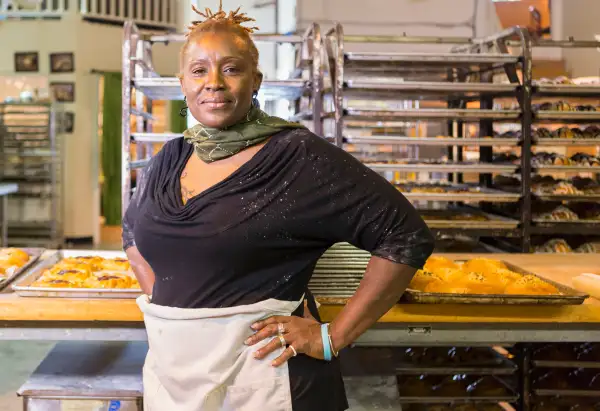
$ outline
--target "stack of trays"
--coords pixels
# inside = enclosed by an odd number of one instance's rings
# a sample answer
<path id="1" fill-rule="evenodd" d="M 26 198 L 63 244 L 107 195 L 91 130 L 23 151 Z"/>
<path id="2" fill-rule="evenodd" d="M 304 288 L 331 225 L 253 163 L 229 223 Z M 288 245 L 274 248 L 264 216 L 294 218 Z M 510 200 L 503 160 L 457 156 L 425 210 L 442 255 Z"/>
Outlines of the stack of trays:
<path id="1" fill-rule="evenodd" d="M 355 348 L 344 350 L 340 356 L 342 371 L 348 391 L 359 390 L 378 384 L 385 389 L 385 397 L 389 403 L 386 409 L 400 405 L 403 410 L 502 410 L 500 403 L 506 404 L 515 403 L 519 399 L 514 388 L 516 384 L 515 373 L 517 369 L 516 365 L 491 348 L 485 347 L 470 348 L 466 347 L 433 347 L 427 348 L 384 347 L 380 348 Z"/>
<path id="2" fill-rule="evenodd" d="M 575 411 L 596 410 L 600 407 L 600 344 L 589 343 L 583 344 L 555 343 L 536 347 L 533 352 L 532 359 L 533 370 L 531 375 L 532 391 L 532 401 L 535 405 L 534 410 L 544 410 L 548 409 L 555 410 Z"/>

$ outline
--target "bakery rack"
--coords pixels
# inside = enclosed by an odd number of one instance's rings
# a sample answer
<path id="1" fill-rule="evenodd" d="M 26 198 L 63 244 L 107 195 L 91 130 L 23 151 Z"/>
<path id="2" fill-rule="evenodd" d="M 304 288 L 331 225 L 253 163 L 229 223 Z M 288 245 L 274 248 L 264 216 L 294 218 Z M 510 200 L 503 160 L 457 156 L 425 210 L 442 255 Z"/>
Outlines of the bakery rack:
<path id="1" fill-rule="evenodd" d="M 428 180 L 443 179 L 452 186 L 445 192 L 432 193 L 419 190 L 405 192 L 406 196 L 416 204 L 435 207 L 435 203 L 481 203 L 481 213 L 489 215 L 491 203 L 511 202 L 520 204 L 522 212 L 518 219 L 506 219 L 501 216 L 492 222 L 504 222 L 503 228 L 486 221 L 460 226 L 454 219 L 428 221 L 429 227 L 440 234 L 451 232 L 484 237 L 523 237 L 521 249 L 528 250 L 529 203 L 531 199 L 526 178 L 517 194 L 492 189 L 492 174 L 529 172 L 530 160 L 526 154 L 519 163 L 496 163 L 492 161 L 494 146 L 521 147 L 523 152 L 530 152 L 531 106 L 530 102 L 531 76 L 530 40 L 528 32 L 520 28 L 513 28 L 485 39 L 467 39 L 399 36 L 347 36 L 339 23 L 325 35 L 325 62 L 324 118 L 333 118 L 331 133 L 335 144 L 346 149 L 361 147 L 392 147 L 391 156 L 371 158 L 362 152 L 357 156 L 374 170 L 393 180 L 391 176 L 429 173 Z M 519 126 L 523 138 L 492 139 L 494 123 L 513 123 Z M 419 159 L 419 151 L 424 146 L 446 151 L 446 161 L 426 161 Z M 406 131 L 408 125 L 417 129 L 423 124 L 433 127 L 442 125 L 442 136 L 416 134 L 410 137 Z M 408 45 L 416 45 L 424 50 L 430 45 L 455 47 L 444 52 L 408 52 L 403 48 Z M 459 190 L 465 175 L 470 173 L 480 176 L 473 190 Z M 496 109 L 494 99 L 508 97 L 518 101 L 514 108 Z M 469 161 L 463 156 L 466 145 L 479 148 L 479 161 Z M 394 52 L 365 51 L 374 43 L 392 45 Z M 517 53 L 509 51 L 506 43 L 517 36 L 522 45 Z M 466 124 L 479 125 L 479 136 L 465 135 Z M 401 148 L 412 147 L 410 158 L 398 158 Z M 504 83 L 492 82 L 494 73 L 502 72 L 506 79 Z M 404 133 L 391 132 L 377 133 L 381 128 L 404 129 Z M 459 212 L 463 208 L 448 208 L 450 217 L 453 209 Z M 519 79 L 518 72 L 525 73 Z"/>
<path id="2" fill-rule="evenodd" d="M 551 127 L 566 126 L 571 128 L 597 124 L 600 120 L 600 81 L 578 84 L 574 81 L 567 84 L 545 81 L 533 84 L 532 93 L 533 102 L 543 102 L 547 100 L 564 100 L 573 104 L 583 104 L 595 106 L 595 111 L 572 111 L 540 110 L 534 113 L 534 126 L 541 127 Z M 530 232 L 532 236 L 551 235 L 597 235 L 600 231 L 600 215 L 596 220 L 560 221 L 533 221 Z M 532 149 L 547 151 L 568 150 L 572 148 L 594 150 L 596 155 L 600 157 L 600 134 L 590 138 L 541 138 L 532 138 Z M 577 165 L 542 165 L 533 167 L 532 173 L 540 175 L 556 174 L 572 177 L 583 173 L 598 182 L 600 174 L 600 167 L 593 167 Z M 591 53 L 597 53 L 600 43 L 596 41 L 578 41 L 570 39 L 563 41 L 555 41 L 547 40 L 533 43 L 531 47 L 564 48 L 587 50 Z M 581 193 L 575 193 L 567 196 L 546 194 L 541 196 L 536 196 L 538 201 L 554 201 L 566 204 L 577 202 L 586 202 L 599 204 L 600 196 Z"/>
<path id="3" fill-rule="evenodd" d="M 62 200 L 63 196 L 61 147 L 57 137 L 61 124 L 56 123 L 60 113 L 52 103 L 0 103 L 0 156 L 2 162 L 1 181 L 18 183 L 19 191 L 9 198 L 8 239 L 10 245 L 26 246 L 60 247 L 63 243 L 63 213 Z"/>
<path id="4" fill-rule="evenodd" d="M 155 70 L 152 59 L 152 47 L 156 44 L 165 44 L 171 42 L 184 42 L 186 37 L 182 34 L 172 34 L 148 35 L 141 33 L 136 25 L 131 21 L 127 21 L 124 26 L 124 37 L 122 55 L 123 72 L 122 95 L 122 163 L 121 167 L 122 183 L 122 214 L 126 211 L 132 192 L 132 172 L 140 172 L 152 156 L 154 143 L 164 143 L 182 135 L 171 133 L 157 133 L 153 131 L 152 101 L 157 100 L 184 100 L 179 81 L 176 77 L 161 77 Z M 253 35 L 253 40 L 258 43 L 291 44 L 296 48 L 296 58 L 294 74 L 291 78 L 282 80 L 264 80 L 259 93 L 268 101 L 287 100 L 293 104 L 295 113 L 292 119 L 303 122 L 317 134 L 322 134 L 322 121 L 320 117 L 322 110 L 322 78 L 320 71 L 322 54 L 320 48 L 322 43 L 320 27 L 314 23 L 303 35 Z M 135 147 L 135 154 L 132 159 L 131 146 Z"/>

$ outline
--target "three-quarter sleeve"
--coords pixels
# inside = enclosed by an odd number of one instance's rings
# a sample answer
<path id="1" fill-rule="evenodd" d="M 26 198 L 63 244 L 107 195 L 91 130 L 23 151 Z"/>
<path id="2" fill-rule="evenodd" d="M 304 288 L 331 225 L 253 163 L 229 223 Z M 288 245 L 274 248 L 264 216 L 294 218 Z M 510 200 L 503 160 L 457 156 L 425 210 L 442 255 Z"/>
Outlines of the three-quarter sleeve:
<path id="1" fill-rule="evenodd" d="M 153 170 L 159 154 L 151 159 L 142 172 L 138 174 L 137 182 L 135 190 L 130 200 L 130 202 L 122 220 L 122 247 L 124 251 L 131 247 L 135 246 L 134 229 L 136 221 L 141 211 L 143 202 L 146 198 L 148 186 L 148 177 Z"/>
<path id="2" fill-rule="evenodd" d="M 434 249 L 434 239 L 430 231 L 418 212 L 406 198 L 391 184 L 381 176 L 344 151 L 324 141 L 316 144 L 310 153 L 311 171 L 313 181 L 311 193 L 313 216 L 321 232 L 326 234 L 329 240 L 337 242 L 347 242 L 376 256 L 416 268 L 421 268 Z"/>

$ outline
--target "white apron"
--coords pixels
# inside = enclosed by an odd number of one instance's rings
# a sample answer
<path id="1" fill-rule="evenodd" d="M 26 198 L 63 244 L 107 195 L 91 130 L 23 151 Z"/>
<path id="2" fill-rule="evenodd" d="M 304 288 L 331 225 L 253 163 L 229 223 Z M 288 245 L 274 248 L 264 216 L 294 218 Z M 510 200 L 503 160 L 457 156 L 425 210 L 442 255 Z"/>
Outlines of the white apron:
<path id="1" fill-rule="evenodd" d="M 245 346 L 243 342 L 255 332 L 249 327 L 255 322 L 274 315 L 290 316 L 304 300 L 290 302 L 270 299 L 255 304 L 215 309 L 186 309 L 153 305 L 147 295 L 138 298 L 137 302 L 144 315 L 144 320 L 148 336 L 149 350 L 143 370 L 144 411 L 293 411 L 287 363 L 279 367 L 273 367 L 270 363 L 284 351 L 282 347 L 261 360 L 253 359 L 253 353 L 268 343 L 271 338 L 253 346 Z"/>

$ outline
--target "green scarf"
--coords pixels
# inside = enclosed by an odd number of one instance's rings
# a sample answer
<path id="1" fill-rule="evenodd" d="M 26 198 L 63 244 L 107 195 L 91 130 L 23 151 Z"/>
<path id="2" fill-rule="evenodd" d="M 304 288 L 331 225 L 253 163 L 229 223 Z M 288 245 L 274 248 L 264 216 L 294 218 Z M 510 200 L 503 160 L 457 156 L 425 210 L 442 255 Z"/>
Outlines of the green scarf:
<path id="1" fill-rule="evenodd" d="M 301 124 L 286 121 L 280 118 L 270 116 L 259 108 L 253 106 L 244 120 L 225 129 L 209 128 L 198 124 L 184 131 L 184 137 L 187 142 L 194 145 L 196 155 L 205 162 L 209 163 L 230 157 L 249 147 L 262 143 L 275 134 L 285 129 L 306 128 Z"/>

